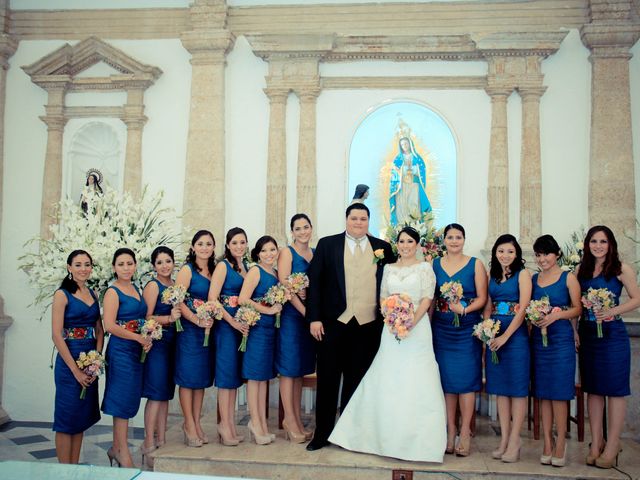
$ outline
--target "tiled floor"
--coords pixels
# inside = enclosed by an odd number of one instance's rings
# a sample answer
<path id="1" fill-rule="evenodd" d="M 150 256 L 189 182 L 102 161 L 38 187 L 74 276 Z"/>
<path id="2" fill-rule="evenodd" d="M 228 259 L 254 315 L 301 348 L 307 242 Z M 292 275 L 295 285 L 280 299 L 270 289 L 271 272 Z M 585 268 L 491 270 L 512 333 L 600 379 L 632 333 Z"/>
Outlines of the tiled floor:
<path id="1" fill-rule="evenodd" d="M 52 424 L 47 422 L 34 422 L 12 421 L 0 427 L 0 460 L 12 460 L 57 462 L 55 447 L 55 432 L 51 431 Z M 81 455 L 81 463 L 97 465 L 109 465 L 106 450 L 112 445 L 112 427 L 103 425 L 94 425 L 85 434 Z M 143 428 L 129 428 L 129 444 L 134 453 L 141 443 L 144 435 Z M 140 463 L 140 458 L 138 454 L 133 460 Z M 171 419 L 172 423 L 177 423 L 179 419 Z"/>

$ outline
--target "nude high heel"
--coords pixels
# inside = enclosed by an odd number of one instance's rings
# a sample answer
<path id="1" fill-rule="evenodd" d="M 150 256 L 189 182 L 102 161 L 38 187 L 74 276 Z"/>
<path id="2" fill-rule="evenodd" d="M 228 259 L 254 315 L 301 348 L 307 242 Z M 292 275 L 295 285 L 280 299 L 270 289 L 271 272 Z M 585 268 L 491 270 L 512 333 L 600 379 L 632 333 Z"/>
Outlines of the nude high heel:
<path id="1" fill-rule="evenodd" d="M 471 439 L 469 435 L 465 440 L 462 436 L 460 436 L 457 447 L 455 448 L 455 452 L 456 456 L 465 457 L 469 456 L 470 454 L 470 447 Z"/>
<path id="2" fill-rule="evenodd" d="M 283 420 L 282 425 L 285 432 L 285 438 L 291 442 L 294 443 L 302 443 L 306 441 L 305 435 L 301 433 L 296 433 L 290 430 L 287 425 L 286 421 Z"/>
<path id="3" fill-rule="evenodd" d="M 516 453 L 509 454 L 505 452 L 502 456 L 501 458 L 502 462 L 507 463 L 513 463 L 518 462 L 520 458 L 521 444 L 516 451 L 514 452 Z"/>
<path id="4" fill-rule="evenodd" d="M 224 435 L 220 429 L 220 427 L 218 424 L 218 435 L 219 441 L 222 445 L 227 446 L 236 446 L 239 444 L 239 440 L 238 440 L 234 438 L 229 439 Z"/>
<path id="5" fill-rule="evenodd" d="M 142 464 L 147 466 L 149 468 L 153 469 L 154 463 L 154 458 L 148 455 L 156 450 L 156 449 L 155 445 L 150 447 L 145 447 L 143 442 L 140 448 L 140 450 L 142 454 Z"/>
<path id="6" fill-rule="evenodd" d="M 618 461 L 619 453 L 622 452 L 622 448 L 620 448 L 617 454 L 612 458 L 607 458 L 603 456 L 605 455 L 600 455 L 595 461 L 595 466 L 602 469 L 609 469 L 614 467 L 614 466 L 618 467 Z"/>
<path id="7" fill-rule="evenodd" d="M 202 439 L 201 439 L 197 436 L 193 438 L 189 437 L 186 431 L 184 423 L 182 427 L 184 440 L 185 445 L 186 445 L 190 447 L 202 447 L 203 443 Z"/>
<path id="8" fill-rule="evenodd" d="M 591 466 L 595 466 L 595 460 L 601 455 L 604 450 L 607 444 L 603 442 L 603 444 L 601 447 L 597 456 L 595 456 L 590 453 L 587 455 L 585 461 L 586 465 Z M 590 442 L 589 447 L 591 447 L 591 443 Z"/>
<path id="9" fill-rule="evenodd" d="M 256 444 L 261 445 L 266 445 L 271 443 L 272 441 L 271 435 L 261 435 L 255 432 L 255 431 L 251 422 L 250 420 L 248 424 L 248 429 Z"/>
<path id="10" fill-rule="evenodd" d="M 551 461 L 551 465 L 555 467 L 564 467 L 566 464 L 566 462 L 567 444 L 565 442 L 565 445 L 564 452 L 562 457 L 556 457 L 552 456 Z"/>
<path id="11" fill-rule="evenodd" d="M 107 455 L 109 459 L 110 463 L 110 466 L 113 467 L 113 462 L 115 461 L 117 467 L 121 467 L 121 463 L 120 462 L 116 452 L 113 447 L 112 445 L 107 451 Z"/>
<path id="12" fill-rule="evenodd" d="M 506 450 L 506 449 L 499 448 L 492 451 L 491 455 L 493 459 L 502 459 L 502 457 L 504 454 Z"/>

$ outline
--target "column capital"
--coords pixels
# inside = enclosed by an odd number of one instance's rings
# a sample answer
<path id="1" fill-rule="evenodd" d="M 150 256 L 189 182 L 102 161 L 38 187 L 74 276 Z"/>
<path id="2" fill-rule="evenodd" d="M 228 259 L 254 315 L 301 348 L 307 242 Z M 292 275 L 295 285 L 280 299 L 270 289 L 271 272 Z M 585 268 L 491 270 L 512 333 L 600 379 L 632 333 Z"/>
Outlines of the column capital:
<path id="1" fill-rule="evenodd" d="M 224 64 L 226 60 L 226 55 L 233 44 L 235 38 L 232 33 L 226 30 L 213 31 L 195 30 L 182 33 L 180 38 L 184 48 L 191 53 L 192 57 L 191 61 L 192 65 Z"/>
<path id="2" fill-rule="evenodd" d="M 52 115 L 48 114 L 48 115 L 38 117 L 46 124 L 49 131 L 63 130 L 68 120 L 65 116 L 61 114 L 57 115 L 57 114 Z"/>
<path id="3" fill-rule="evenodd" d="M 125 115 L 120 120 L 126 125 L 128 130 L 137 129 L 142 129 L 146 123 L 149 118 L 143 115 Z"/>
<path id="4" fill-rule="evenodd" d="M 518 92 L 523 100 L 523 101 L 532 100 L 539 100 L 541 96 L 545 93 L 547 87 L 539 84 L 535 85 L 527 85 L 526 83 L 518 86 Z"/>
<path id="5" fill-rule="evenodd" d="M 299 98 L 301 102 L 315 102 L 322 91 L 321 87 L 316 85 L 314 86 L 307 86 L 293 87 L 293 90 Z"/>
<path id="6" fill-rule="evenodd" d="M 271 103 L 282 103 L 286 102 L 288 96 L 291 90 L 291 88 L 284 86 L 269 86 L 263 89 L 263 90 L 268 97 Z M 269 81 L 266 82 L 269 83 Z"/>
<path id="7" fill-rule="evenodd" d="M 493 85 L 489 84 L 485 89 L 485 92 L 490 96 L 492 101 L 500 99 L 503 97 L 505 99 L 510 96 L 513 91 L 514 91 L 515 87 L 511 85 L 498 85 L 500 84 Z"/>
<path id="8" fill-rule="evenodd" d="M 632 0 L 590 0 L 590 12 L 591 22 L 582 26 L 580 30 L 581 40 L 592 52 L 592 57 L 630 58 L 629 50 L 640 37 L 640 21 L 634 16 L 632 11 L 634 7 Z"/>

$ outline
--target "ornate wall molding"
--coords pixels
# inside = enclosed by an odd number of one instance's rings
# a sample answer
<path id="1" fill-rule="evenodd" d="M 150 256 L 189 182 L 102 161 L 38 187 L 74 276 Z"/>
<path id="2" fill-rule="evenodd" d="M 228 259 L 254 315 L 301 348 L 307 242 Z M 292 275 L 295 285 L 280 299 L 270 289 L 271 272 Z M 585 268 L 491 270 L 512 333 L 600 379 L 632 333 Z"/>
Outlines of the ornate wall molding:
<path id="1" fill-rule="evenodd" d="M 487 85 L 487 76 L 389 76 L 329 77 L 325 76 L 321 78 L 322 88 L 326 90 L 345 89 L 400 89 L 404 90 L 409 89 L 419 89 L 468 90 L 466 89 L 479 90 L 484 89 Z"/>
<path id="2" fill-rule="evenodd" d="M 31 77 L 33 82 L 48 92 L 48 103 L 45 107 L 46 115 L 40 118 L 48 125 L 47 149 L 44 172 L 41 217 L 41 237 L 46 238 L 49 234 L 48 228 L 52 219 L 53 205 L 60 200 L 62 188 L 62 153 L 64 126 L 69 118 L 88 116 L 89 113 L 97 114 L 104 113 L 109 117 L 118 116 L 127 126 L 127 145 L 125 165 L 125 189 L 136 195 L 140 194 L 142 173 L 141 148 L 142 127 L 147 119 L 144 115 L 144 91 L 153 84 L 162 73 L 159 68 L 141 63 L 120 50 L 95 37 L 90 37 L 73 46 L 66 44 L 32 64 L 21 68 Z M 127 103 L 121 107 L 65 107 L 65 94 L 70 91 L 109 91 L 112 90 L 123 90 L 127 92 Z M 100 77 L 78 77 L 79 74 L 101 61 L 121 73 Z"/>

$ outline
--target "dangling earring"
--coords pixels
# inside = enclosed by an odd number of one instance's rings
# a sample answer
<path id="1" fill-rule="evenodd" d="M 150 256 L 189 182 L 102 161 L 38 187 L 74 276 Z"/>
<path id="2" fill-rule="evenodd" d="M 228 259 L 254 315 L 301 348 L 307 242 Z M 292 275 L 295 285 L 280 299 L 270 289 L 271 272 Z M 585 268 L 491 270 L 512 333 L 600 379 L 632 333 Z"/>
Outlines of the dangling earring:
<path id="1" fill-rule="evenodd" d="M 70 271 L 68 274 L 68 279 L 71 280 L 73 279 L 72 273 Z"/>

